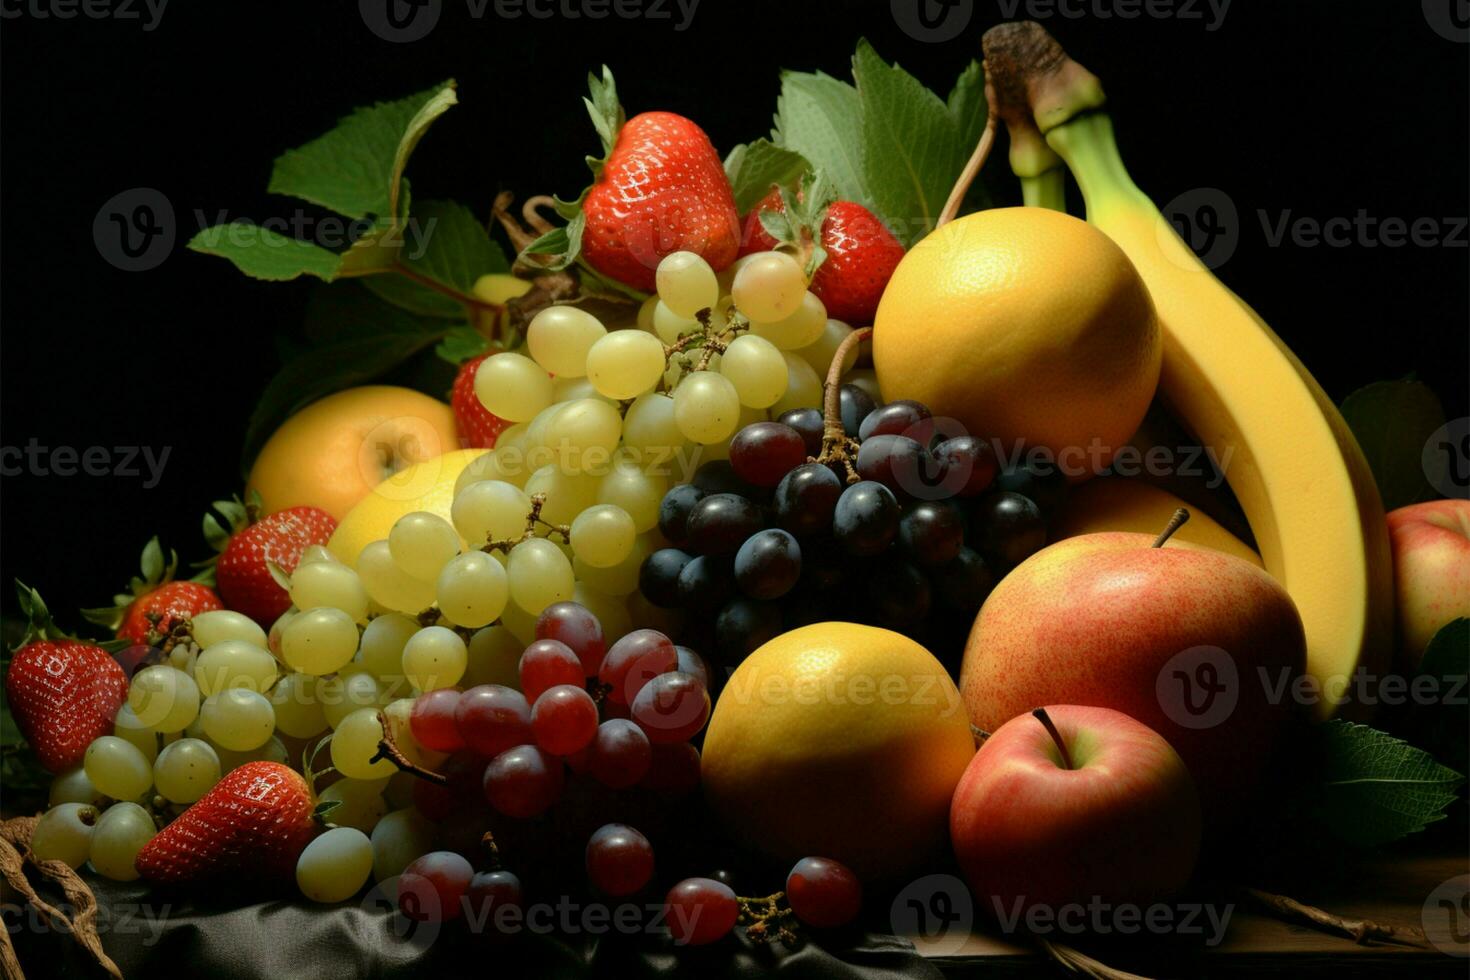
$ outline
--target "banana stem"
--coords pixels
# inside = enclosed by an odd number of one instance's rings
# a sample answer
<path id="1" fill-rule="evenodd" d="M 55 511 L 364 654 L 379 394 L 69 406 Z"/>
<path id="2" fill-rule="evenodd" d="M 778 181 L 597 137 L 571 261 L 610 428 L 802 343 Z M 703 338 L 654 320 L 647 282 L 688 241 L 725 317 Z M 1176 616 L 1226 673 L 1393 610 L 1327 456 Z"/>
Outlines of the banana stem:
<path id="1" fill-rule="evenodd" d="M 1129 175 L 1118 151 L 1110 116 L 1102 112 L 1093 112 L 1068 120 L 1046 133 L 1046 141 L 1062 158 L 1077 181 L 1087 208 L 1089 219 L 1093 218 L 1097 212 L 1118 204 L 1144 207 L 1151 210 L 1153 206 Z"/>
<path id="2" fill-rule="evenodd" d="M 1066 213 L 1065 194 L 1065 170 L 1057 167 L 1033 176 L 1018 175 L 1022 190 L 1024 206 L 1045 208 Z"/>

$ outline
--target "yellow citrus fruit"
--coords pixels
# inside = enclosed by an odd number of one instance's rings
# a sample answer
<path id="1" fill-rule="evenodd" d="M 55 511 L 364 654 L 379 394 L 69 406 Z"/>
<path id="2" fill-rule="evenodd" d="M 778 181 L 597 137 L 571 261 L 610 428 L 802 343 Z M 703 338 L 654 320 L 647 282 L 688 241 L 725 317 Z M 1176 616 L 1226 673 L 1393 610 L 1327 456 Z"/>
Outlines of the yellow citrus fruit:
<path id="1" fill-rule="evenodd" d="M 902 260 L 885 291 L 875 318 L 873 355 L 879 386 L 888 400 L 913 399 L 926 404 L 935 415 L 958 419 L 972 436 L 998 439 L 1006 452 L 1040 446 L 1071 457 L 1058 460 L 1070 469 L 1104 465 L 1136 430 L 1156 389 L 1161 363 L 1161 335 L 1152 300 L 1126 255 L 1106 236 L 1082 220 L 1043 208 L 1006 208 L 977 212 L 944 225 L 916 245 Z"/>
<path id="2" fill-rule="evenodd" d="M 460 447 L 452 408 L 443 402 L 408 388 L 377 385 L 351 388 L 325 397 L 298 411 L 277 429 L 258 454 L 247 481 L 247 491 L 260 493 L 266 514 L 298 505 L 318 506 L 339 520 L 384 479 L 412 465 Z"/>
<path id="3" fill-rule="evenodd" d="M 394 523 L 406 514 L 425 510 L 449 521 L 457 478 L 468 464 L 489 450 L 475 448 L 449 452 L 406 468 L 382 481 L 354 506 L 340 522 L 327 545 L 335 556 L 349 565 L 354 565 L 363 548 L 375 541 L 386 539 Z"/>
<path id="4" fill-rule="evenodd" d="M 861 875 L 886 878 L 916 868 L 945 845 L 951 796 L 975 749 L 960 694 L 941 664 L 921 645 L 897 633 L 864 625 L 830 622 L 807 626 L 779 636 L 756 650 L 734 671 L 722 692 L 705 735 L 701 770 L 706 798 L 734 835 L 754 848 L 784 861 L 819 855 L 842 861 Z"/>
<path id="5" fill-rule="evenodd" d="M 1165 490 L 1135 479 L 1105 477 L 1072 489 L 1048 519 L 1048 539 L 1052 542 L 1085 534 L 1116 531 L 1159 534 L 1178 508 L 1190 510 L 1190 519 L 1170 537 L 1169 543 L 1182 547 L 1195 546 L 1210 548 L 1233 555 L 1259 567 L 1264 567 L 1258 554 L 1208 514 Z"/>

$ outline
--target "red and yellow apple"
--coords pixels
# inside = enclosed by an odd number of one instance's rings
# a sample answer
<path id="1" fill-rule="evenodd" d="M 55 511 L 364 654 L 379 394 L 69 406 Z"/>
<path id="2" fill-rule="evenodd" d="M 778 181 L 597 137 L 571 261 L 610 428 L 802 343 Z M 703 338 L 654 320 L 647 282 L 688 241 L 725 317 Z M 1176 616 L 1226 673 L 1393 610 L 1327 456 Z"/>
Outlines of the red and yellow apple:
<path id="1" fill-rule="evenodd" d="M 1437 631 L 1456 618 L 1470 617 L 1470 500 L 1448 499 L 1408 505 L 1388 513 L 1387 519 L 1394 560 L 1399 627 L 1404 665 L 1416 668 L 1427 645 Z"/>

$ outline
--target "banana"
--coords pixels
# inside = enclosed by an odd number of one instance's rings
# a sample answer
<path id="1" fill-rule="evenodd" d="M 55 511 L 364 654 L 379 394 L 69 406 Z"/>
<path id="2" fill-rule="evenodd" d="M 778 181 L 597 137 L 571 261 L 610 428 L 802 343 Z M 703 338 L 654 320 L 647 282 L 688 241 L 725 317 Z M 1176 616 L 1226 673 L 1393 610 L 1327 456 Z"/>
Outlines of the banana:
<path id="1" fill-rule="evenodd" d="M 1346 692 L 1358 672 L 1371 681 L 1386 667 L 1392 651 L 1394 602 L 1390 548 L 1382 501 L 1361 450 L 1338 410 L 1300 361 L 1267 324 L 1203 265 L 1125 170 L 1097 79 L 1070 60 L 1039 26 L 1006 25 L 1025 32 L 1033 51 L 1044 54 L 1026 85 L 1036 124 L 1077 180 L 1086 205 L 1087 220 L 1111 237 L 1129 256 L 1150 290 L 1165 334 L 1160 396 L 1173 413 L 1225 466 L 1225 477 L 1245 512 L 1265 568 L 1282 583 L 1300 610 L 1307 640 L 1307 671 L 1316 681 L 1315 716 L 1365 716 L 1369 705 Z"/>

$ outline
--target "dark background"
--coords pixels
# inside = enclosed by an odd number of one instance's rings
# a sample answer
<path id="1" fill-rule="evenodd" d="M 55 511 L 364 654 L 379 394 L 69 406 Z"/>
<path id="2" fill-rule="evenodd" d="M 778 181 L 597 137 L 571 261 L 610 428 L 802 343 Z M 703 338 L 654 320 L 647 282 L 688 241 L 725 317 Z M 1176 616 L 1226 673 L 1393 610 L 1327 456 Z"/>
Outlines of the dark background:
<path id="1" fill-rule="evenodd" d="M 458 78 L 461 103 L 432 129 L 410 166 L 416 196 L 457 197 L 484 215 L 496 191 L 575 193 L 585 181 L 583 158 L 597 143 L 579 103 L 587 70 L 611 64 L 630 112 L 663 107 L 696 118 L 721 150 L 769 132 L 781 66 L 849 76 L 849 57 L 860 35 L 942 93 L 979 49 L 979 36 L 1009 5 L 977 0 L 971 28 L 948 44 L 921 43 L 899 29 L 887 0 L 701 0 L 689 29 L 676 33 L 673 21 L 535 19 L 471 18 L 465 0 L 446 0 L 438 28 L 418 43 L 388 44 L 366 29 L 355 2 L 236 3 L 172 1 L 152 32 L 138 20 L 36 17 L 36 0 L 4 0 L 0 34 L 0 360 L 0 445 L 173 447 L 160 485 L 144 490 L 141 477 L 11 475 L 0 482 L 0 579 L 20 575 L 46 593 L 69 626 L 75 606 L 98 604 L 135 569 L 138 550 L 153 532 L 191 558 L 204 556 L 198 521 L 209 500 L 239 491 L 238 446 L 255 398 L 277 365 L 276 336 L 298 324 L 309 285 L 251 282 L 223 261 L 183 251 L 181 243 L 219 211 L 256 220 L 289 213 L 295 204 L 263 193 L 275 155 L 325 132 L 348 109 Z M 1418 2 L 1235 0 L 1215 31 L 1207 2 L 1198 2 L 1202 20 L 1054 15 L 1044 21 L 1074 56 L 1105 81 L 1125 157 L 1138 183 L 1161 203 L 1197 188 L 1221 188 L 1240 210 L 1239 248 L 1217 272 L 1283 334 L 1336 400 L 1365 383 L 1415 372 L 1438 389 L 1450 418 L 1467 415 L 1467 256 L 1463 224 L 1457 247 L 1272 247 L 1256 212 L 1317 218 L 1435 219 L 1444 233 L 1467 214 L 1467 64 L 1470 46 L 1438 35 Z M 108 265 L 93 244 L 92 220 L 108 197 L 135 186 L 158 188 L 174 205 L 180 243 L 156 270 L 128 274 Z M 987 174 L 999 201 L 1016 198 L 1003 166 L 1004 145 Z M 1068 10 L 1118 9 L 1106 0 L 1072 0 Z"/>

